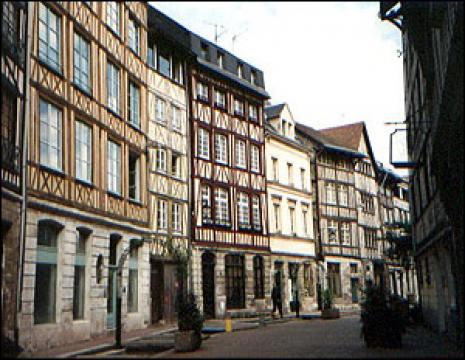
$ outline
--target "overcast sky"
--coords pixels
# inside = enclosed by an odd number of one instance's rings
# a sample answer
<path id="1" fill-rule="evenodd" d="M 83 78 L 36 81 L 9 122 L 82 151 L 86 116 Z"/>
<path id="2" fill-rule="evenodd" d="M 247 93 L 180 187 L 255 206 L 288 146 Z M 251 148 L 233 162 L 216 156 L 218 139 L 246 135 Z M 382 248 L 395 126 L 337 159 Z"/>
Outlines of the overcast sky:
<path id="1" fill-rule="evenodd" d="M 376 159 L 389 168 L 389 134 L 396 128 L 384 125 L 385 121 L 404 121 L 403 74 L 403 62 L 397 51 L 402 49 L 400 31 L 393 25 L 378 18 L 379 2 L 171 2 L 150 2 L 153 6 L 195 33 L 213 42 L 215 33 L 213 23 L 223 26 L 227 31 L 218 38 L 218 45 L 264 72 L 265 86 L 271 97 L 272 104 L 287 102 L 296 121 L 319 129 L 361 121 L 365 122 Z M 237 35 L 233 50 L 232 41 L 233 35 Z M 218 33 L 224 32 L 224 28 L 218 27 Z"/>

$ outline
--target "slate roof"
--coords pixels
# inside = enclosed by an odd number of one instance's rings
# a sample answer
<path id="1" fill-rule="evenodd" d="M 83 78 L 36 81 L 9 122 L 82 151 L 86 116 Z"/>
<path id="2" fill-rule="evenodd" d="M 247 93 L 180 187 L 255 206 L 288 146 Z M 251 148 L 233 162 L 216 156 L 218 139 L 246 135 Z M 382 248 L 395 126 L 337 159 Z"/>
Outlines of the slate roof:
<path id="1" fill-rule="evenodd" d="M 270 106 L 265 107 L 264 112 L 265 110 L 265 115 L 267 119 L 270 119 L 278 117 L 282 111 L 285 105 L 285 103 L 281 103 L 283 104 L 278 104 Z"/>
<path id="2" fill-rule="evenodd" d="M 329 128 L 324 129 L 320 129 L 319 132 L 339 145 L 353 150 L 358 151 L 358 149 L 364 126 L 364 122 L 359 122 L 351 124 Z"/>

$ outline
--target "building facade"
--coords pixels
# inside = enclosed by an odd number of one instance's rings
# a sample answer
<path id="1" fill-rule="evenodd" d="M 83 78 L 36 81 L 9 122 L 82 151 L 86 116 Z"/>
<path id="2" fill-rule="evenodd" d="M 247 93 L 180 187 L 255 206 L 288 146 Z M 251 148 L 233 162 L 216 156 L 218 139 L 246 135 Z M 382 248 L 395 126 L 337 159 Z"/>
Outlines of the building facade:
<path id="1" fill-rule="evenodd" d="M 435 3 L 381 2 L 381 19 L 390 21 L 401 30 L 403 42 L 406 126 L 410 174 L 409 188 L 411 203 L 412 232 L 414 243 L 419 286 L 420 301 L 425 321 L 436 330 L 459 342 L 463 343 L 463 315 L 464 301 L 463 280 L 463 165 L 463 150 L 463 2 Z"/>
<path id="2" fill-rule="evenodd" d="M 316 291 L 316 275 L 315 239 L 313 231 L 313 198 L 310 173 L 311 165 L 310 151 L 297 141 L 295 135 L 295 121 L 287 104 L 265 107 L 266 121 L 266 167 L 270 242 L 271 254 L 271 284 L 276 282 L 282 293 L 283 303 L 283 312 L 296 311 L 297 301 L 301 311 L 312 311 L 317 308 Z"/>
<path id="3" fill-rule="evenodd" d="M 148 236 L 149 212 L 146 179 L 147 88 L 145 71 L 147 22 L 147 3 L 89 2 L 68 2 L 56 3 L 34 2 L 32 8 L 32 29 L 27 177 L 27 216 L 19 324 L 19 341 L 26 351 L 58 346 L 104 334 L 115 328 L 117 289 L 122 285 L 122 323 L 125 330 L 145 327 L 151 319 L 147 301 L 149 294 L 149 242 L 139 247 L 131 246 Z M 118 260 L 131 249 L 122 269 L 122 283 L 118 284 Z"/>

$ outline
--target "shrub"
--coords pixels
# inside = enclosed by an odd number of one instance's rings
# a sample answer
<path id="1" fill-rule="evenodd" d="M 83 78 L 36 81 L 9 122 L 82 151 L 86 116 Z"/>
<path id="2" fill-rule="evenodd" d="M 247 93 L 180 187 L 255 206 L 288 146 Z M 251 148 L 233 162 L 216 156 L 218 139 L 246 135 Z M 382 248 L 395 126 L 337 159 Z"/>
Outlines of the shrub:
<path id="1" fill-rule="evenodd" d="M 323 293 L 323 309 L 326 310 L 332 309 L 333 305 L 333 297 L 331 292 L 329 289 L 325 289 Z"/>
<path id="2" fill-rule="evenodd" d="M 178 306 L 178 327 L 179 331 L 188 331 L 193 330 L 200 334 L 203 324 L 204 319 L 199 310 L 195 301 L 195 297 L 193 294 L 189 294 L 186 298 L 181 293 L 178 297 L 177 308 Z"/>

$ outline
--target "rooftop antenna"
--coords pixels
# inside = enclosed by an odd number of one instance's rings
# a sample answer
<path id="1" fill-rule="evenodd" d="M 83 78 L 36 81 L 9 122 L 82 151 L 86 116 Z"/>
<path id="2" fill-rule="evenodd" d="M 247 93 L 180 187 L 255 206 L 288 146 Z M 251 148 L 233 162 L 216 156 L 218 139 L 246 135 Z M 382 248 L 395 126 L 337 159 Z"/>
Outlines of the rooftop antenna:
<path id="1" fill-rule="evenodd" d="M 232 38 L 232 52 L 234 52 L 234 46 L 236 41 L 238 37 L 247 32 L 248 29 L 246 28 L 245 30 L 239 33 L 233 35 Z"/>
<path id="2" fill-rule="evenodd" d="M 206 24 L 211 25 L 215 27 L 215 34 L 214 39 L 216 45 L 218 41 L 218 38 L 227 32 L 227 30 L 223 25 L 215 23 L 207 22 L 203 22 Z M 220 33 L 218 33 L 218 27 L 219 27 L 224 30 Z"/>

